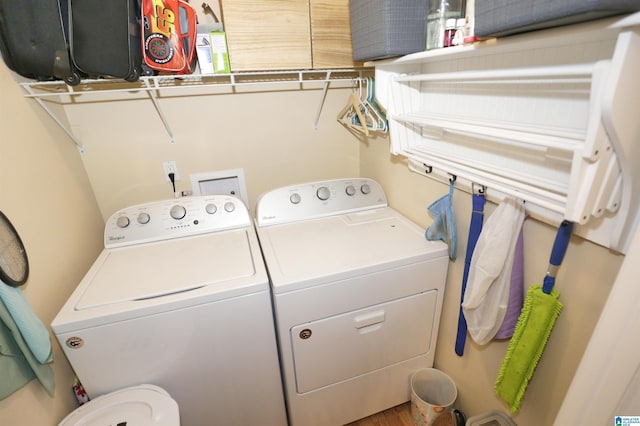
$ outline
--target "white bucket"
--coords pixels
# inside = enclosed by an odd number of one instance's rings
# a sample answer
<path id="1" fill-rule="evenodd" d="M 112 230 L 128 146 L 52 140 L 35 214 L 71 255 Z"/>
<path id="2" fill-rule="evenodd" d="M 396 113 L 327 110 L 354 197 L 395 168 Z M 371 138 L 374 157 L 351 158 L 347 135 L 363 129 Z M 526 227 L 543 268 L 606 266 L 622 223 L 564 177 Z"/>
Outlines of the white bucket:
<path id="1" fill-rule="evenodd" d="M 452 379 L 444 373 L 436 369 L 430 368 L 417 370 L 411 377 L 411 412 L 414 424 L 417 426 L 431 426 L 437 417 L 446 412 L 450 412 L 457 397 L 457 389 Z"/>

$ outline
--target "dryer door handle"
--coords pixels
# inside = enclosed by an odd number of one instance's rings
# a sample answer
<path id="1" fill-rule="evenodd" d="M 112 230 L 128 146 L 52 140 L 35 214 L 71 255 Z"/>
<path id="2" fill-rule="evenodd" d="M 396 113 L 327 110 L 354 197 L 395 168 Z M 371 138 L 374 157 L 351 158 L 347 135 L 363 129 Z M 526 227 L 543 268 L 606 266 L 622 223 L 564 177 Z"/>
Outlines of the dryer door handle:
<path id="1" fill-rule="evenodd" d="M 381 323 L 385 320 L 385 310 L 380 310 L 372 312 L 366 314 L 360 315 L 354 318 L 355 326 L 358 329 L 360 329 Z"/>

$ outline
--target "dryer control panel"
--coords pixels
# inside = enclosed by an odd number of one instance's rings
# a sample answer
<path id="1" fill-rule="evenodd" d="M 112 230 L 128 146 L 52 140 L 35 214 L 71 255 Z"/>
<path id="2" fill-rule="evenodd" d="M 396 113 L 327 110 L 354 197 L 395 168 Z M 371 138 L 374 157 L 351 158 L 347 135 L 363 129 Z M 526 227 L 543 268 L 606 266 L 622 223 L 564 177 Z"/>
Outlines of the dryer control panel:
<path id="1" fill-rule="evenodd" d="M 385 194 L 381 186 L 375 180 L 363 178 L 354 178 L 312 182 L 279 188 L 263 194 L 258 201 L 256 208 L 256 222 L 259 227 L 304 220 L 365 210 L 380 208 L 388 206 Z"/>
<path id="2" fill-rule="evenodd" d="M 122 209 L 113 214 L 106 222 L 104 236 L 104 248 L 111 248 L 221 231 L 237 228 L 251 226 L 251 219 L 246 206 L 241 200 L 233 196 L 221 195 L 206 195 L 164 200 L 137 205 Z"/>

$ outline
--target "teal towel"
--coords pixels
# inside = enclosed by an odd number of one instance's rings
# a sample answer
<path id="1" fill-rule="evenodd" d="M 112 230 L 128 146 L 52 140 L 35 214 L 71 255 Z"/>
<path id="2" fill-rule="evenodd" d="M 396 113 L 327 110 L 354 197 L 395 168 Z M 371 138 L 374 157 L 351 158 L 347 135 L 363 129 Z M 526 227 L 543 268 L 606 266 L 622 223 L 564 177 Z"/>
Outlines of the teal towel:
<path id="1" fill-rule="evenodd" d="M 54 375 L 50 364 L 40 363 L 31 352 L 12 316 L 4 304 L 0 299 L 0 378 L 0 399 L 4 398 L 19 389 L 34 378 L 36 377 L 51 396 L 54 391 Z"/>
<path id="2" fill-rule="evenodd" d="M 425 238 L 430 241 L 434 241 L 441 240 L 447 244 L 449 249 L 449 256 L 452 261 L 456 259 L 457 244 L 456 227 L 454 214 L 452 206 L 452 199 L 454 188 L 454 181 L 451 179 L 449 193 L 434 201 L 428 208 L 429 213 L 433 216 L 433 223 L 425 232 Z"/>
<path id="3" fill-rule="evenodd" d="M 0 298 L 13 319 L 25 342 L 36 359 L 41 363 L 45 363 L 51 361 L 52 357 L 50 336 L 47 329 L 33 311 L 21 290 L 17 287 L 11 287 L 0 281 Z"/>

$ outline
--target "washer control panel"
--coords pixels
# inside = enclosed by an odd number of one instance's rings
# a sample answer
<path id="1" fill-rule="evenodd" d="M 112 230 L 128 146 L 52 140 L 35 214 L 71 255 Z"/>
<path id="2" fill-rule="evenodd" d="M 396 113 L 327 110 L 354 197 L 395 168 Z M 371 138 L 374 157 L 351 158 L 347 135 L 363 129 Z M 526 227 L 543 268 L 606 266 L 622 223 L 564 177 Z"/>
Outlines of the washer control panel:
<path id="1" fill-rule="evenodd" d="M 384 207 L 388 206 L 385 194 L 381 186 L 374 180 L 363 178 L 356 178 L 352 179 L 342 179 L 305 183 L 276 189 L 262 195 L 256 207 L 256 220 L 257 226 L 266 226 L 359 211 Z"/>
<path id="2" fill-rule="evenodd" d="M 251 218 L 245 205 L 240 199 L 225 195 L 204 195 L 158 201 L 137 205 L 119 210 L 108 219 L 105 226 L 104 241 L 105 248 L 111 248 L 213 232 L 243 227 L 251 226 Z"/>

